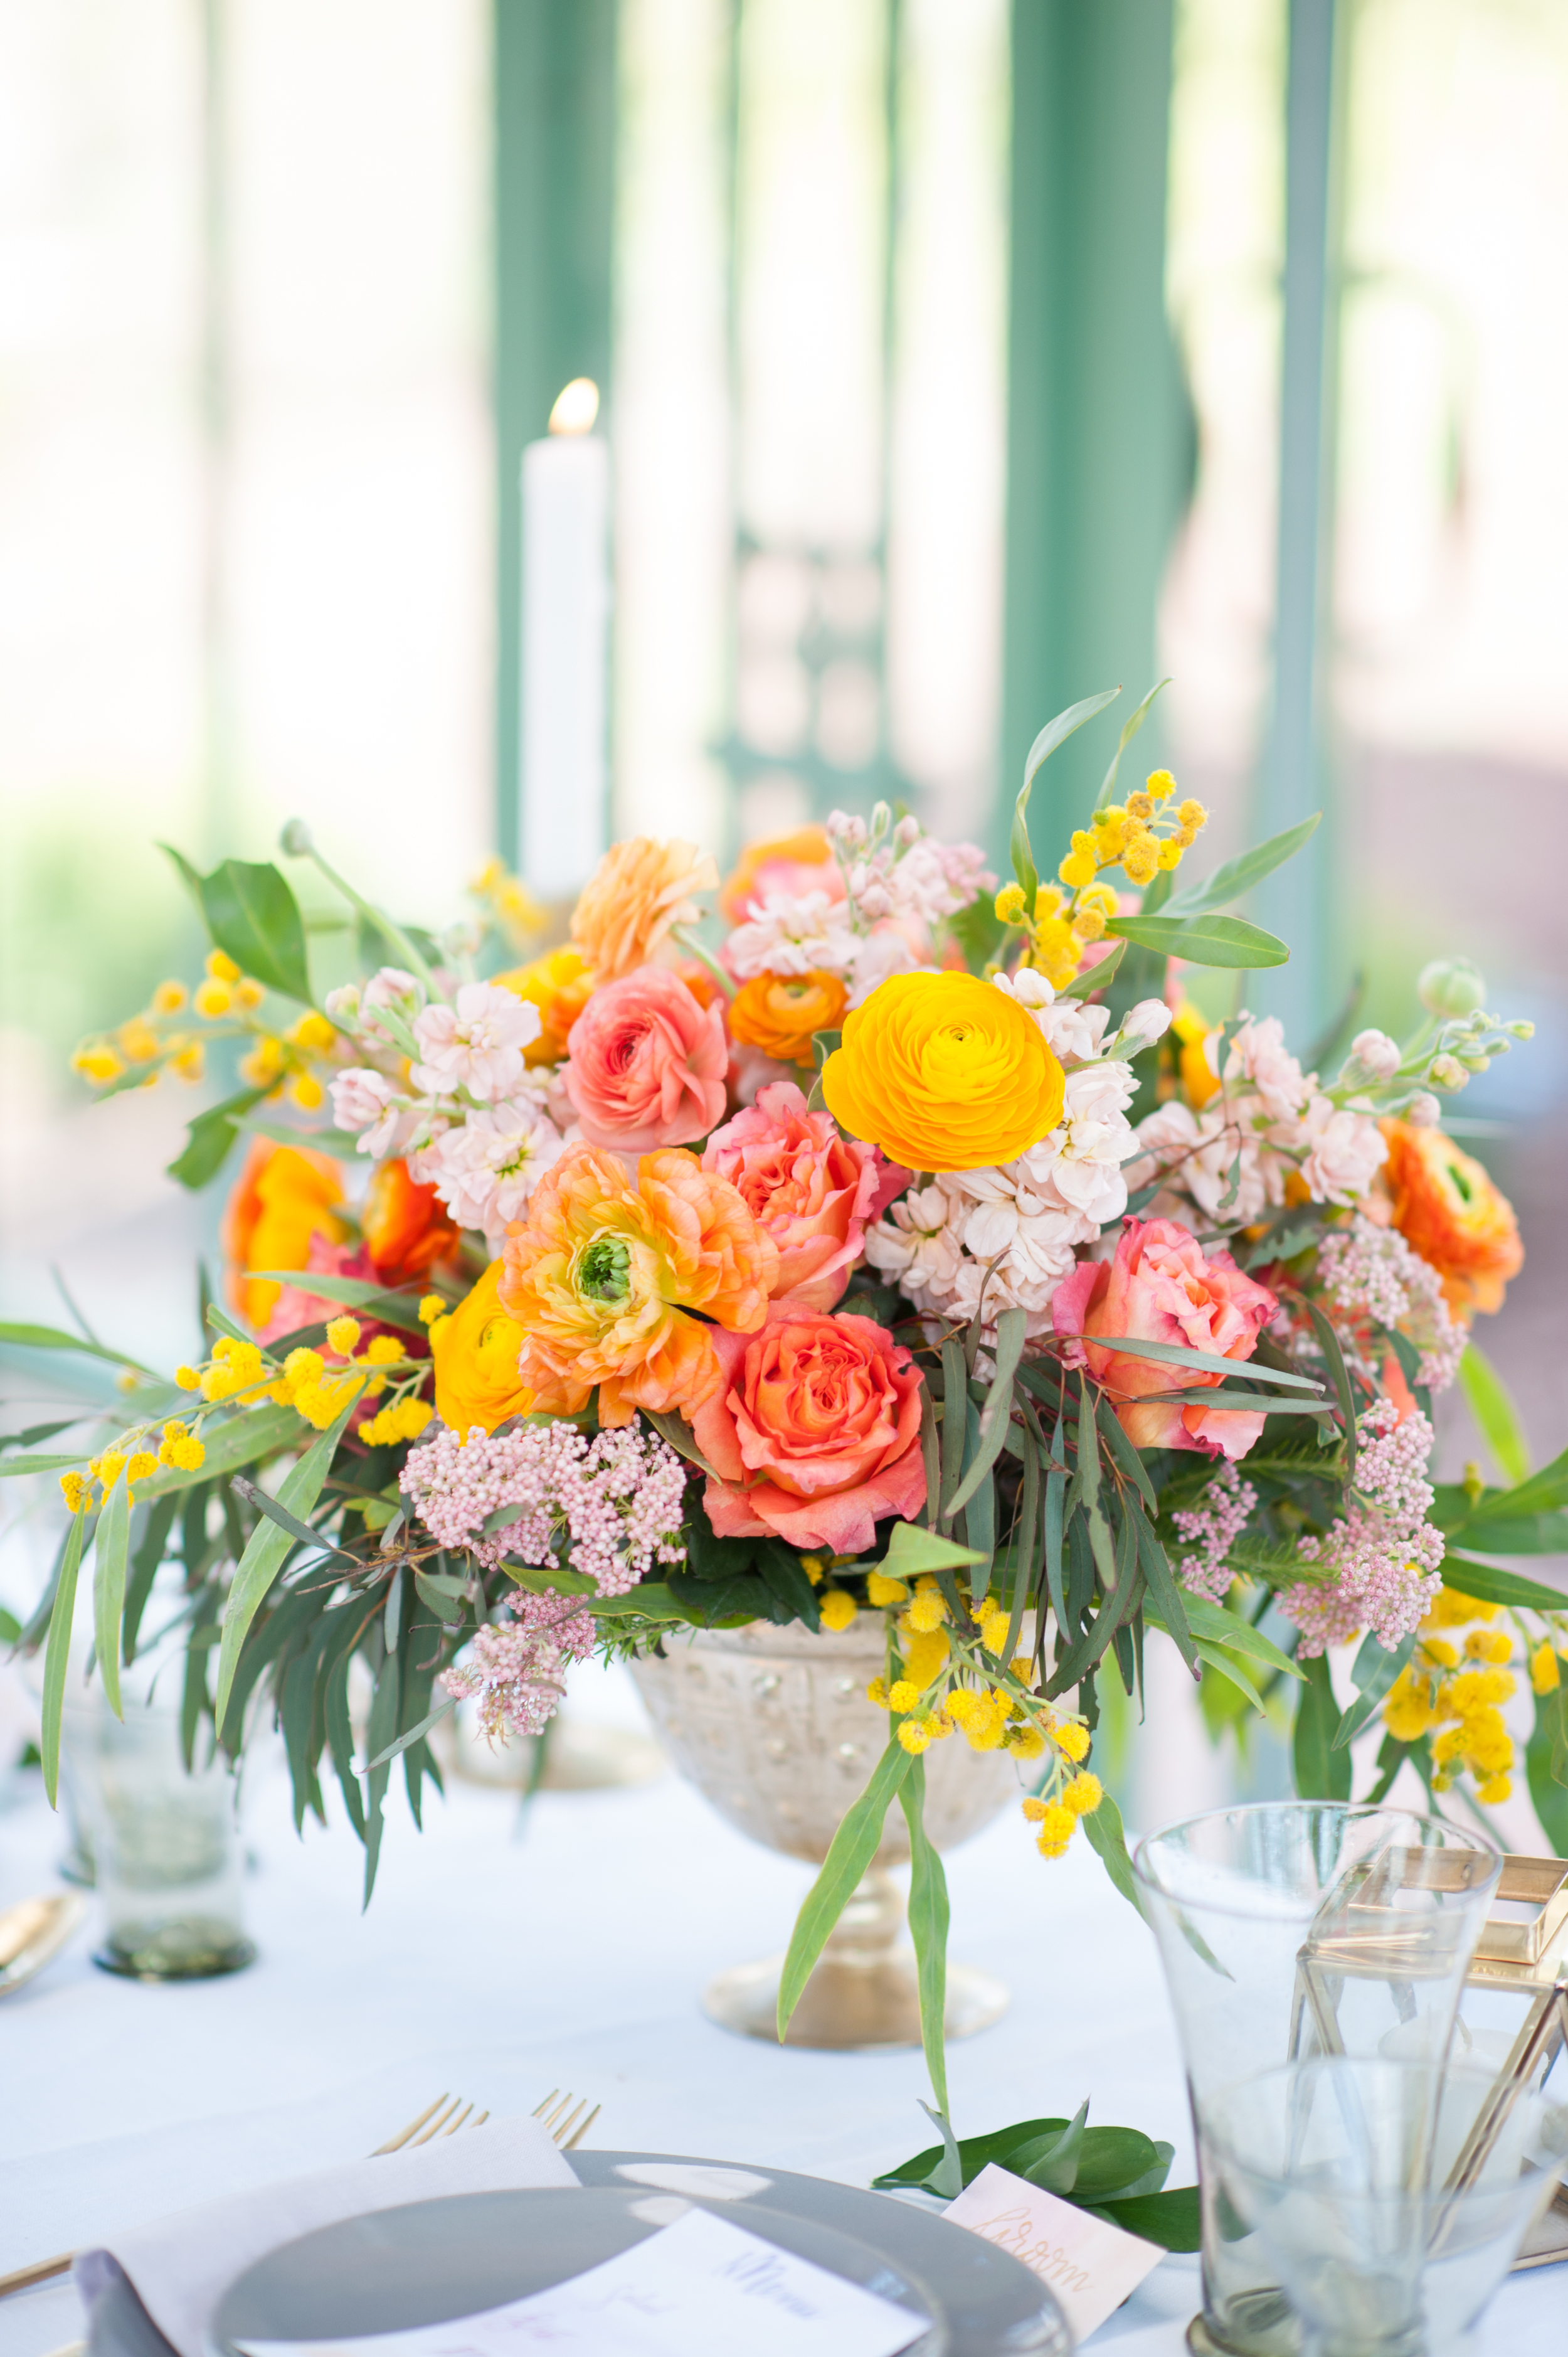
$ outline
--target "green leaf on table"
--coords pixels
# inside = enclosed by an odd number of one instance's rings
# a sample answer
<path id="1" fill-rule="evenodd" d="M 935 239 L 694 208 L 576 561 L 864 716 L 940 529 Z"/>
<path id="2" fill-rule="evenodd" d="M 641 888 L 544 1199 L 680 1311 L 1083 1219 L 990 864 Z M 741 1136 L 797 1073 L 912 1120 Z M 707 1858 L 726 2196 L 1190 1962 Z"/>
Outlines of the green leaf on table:
<path id="1" fill-rule="evenodd" d="M 223 1729 L 241 1650 L 253 1618 L 296 1540 L 289 1531 L 270 1519 L 256 1525 L 235 1570 L 224 1618 L 214 1716 L 219 1731 Z M 359 1396 L 359 1390 L 328 1429 L 286 1473 L 277 1493 L 277 1503 L 292 1515 L 302 1519 L 314 1507 Z"/>
<path id="2" fill-rule="evenodd" d="M 1293 1770 L 1296 1795 L 1303 1800 L 1348 1801 L 1351 1790 L 1352 1764 L 1349 1750 L 1334 1749 L 1334 1738 L 1341 1717 L 1326 1659 L 1319 1654 L 1302 1663 L 1304 1681 L 1299 1699 L 1293 1738 Z"/>
<path id="3" fill-rule="evenodd" d="M 778 2032 L 781 2043 L 800 1995 L 843 1910 L 868 1869 L 878 1846 L 887 1808 L 913 1764 L 913 1757 L 895 1738 L 888 1742 L 864 1792 L 848 1809 L 834 1835 L 825 1861 L 800 1910 L 791 1935 L 780 1979 L 778 2009 Z"/>
<path id="4" fill-rule="evenodd" d="M 1069 2125 L 1064 2117 L 1029 2119 L 993 2132 L 957 2140 L 965 2187 L 988 2165 L 1007 2166 L 1008 2157 L 1021 2146 L 1049 2133 L 1058 2133 Z M 923 2185 L 942 2156 L 943 2147 L 940 2145 L 925 2149 L 871 2180 L 875 2190 Z"/>
<path id="5" fill-rule="evenodd" d="M 1093 2204 L 1095 2212 L 1124 2230 L 1173 2253 L 1197 2253 L 1202 2238 L 1199 2188 L 1191 2186 Z"/>
<path id="6" fill-rule="evenodd" d="M 1165 915 L 1110 918 L 1106 932 L 1168 958 L 1176 957 L 1192 963 L 1227 969 L 1257 970 L 1287 963 L 1290 951 L 1283 940 L 1243 920 L 1208 913 L 1187 918 Z"/>
<path id="7" fill-rule="evenodd" d="M 198 1190 L 209 1183 L 219 1172 L 240 1135 L 240 1119 L 269 1092 L 264 1089 L 245 1089 L 198 1115 L 188 1125 L 185 1148 L 166 1168 L 168 1175 L 189 1190 Z"/>
<path id="8" fill-rule="evenodd" d="M 1110 704 L 1121 691 L 1117 688 L 1083 699 L 1058 715 L 1037 734 L 1026 759 L 1023 785 L 1017 798 L 1012 826 L 1010 849 L 1015 876 L 1023 891 L 1031 914 L 1039 879 L 1031 847 L 1027 819 L 1028 804 L 1034 780 L 1042 766 L 1069 736 Z"/>
<path id="9" fill-rule="evenodd" d="M 283 874 L 272 864 L 227 859 L 207 876 L 200 876 L 182 856 L 164 845 L 196 898 L 214 945 L 234 960 L 243 974 L 303 1004 L 312 1004 L 305 931 L 297 902 Z"/>
<path id="10" fill-rule="evenodd" d="M 1037 2186 L 1064 2199 L 1073 2195 L 1086 2136 L 1089 2102 L 1087 2098 L 1065 2129 L 1017 2147 L 1010 2163 L 1015 2172 Z"/>
<path id="11" fill-rule="evenodd" d="M 40 1748 L 47 1796 L 51 1807 L 56 1806 L 64 1684 L 68 1667 L 79 1572 L 91 1516 L 79 1512 L 71 1516 L 57 1581 L 48 1627 L 42 1693 Z"/>
<path id="12" fill-rule="evenodd" d="M 911 1854 L 911 1876 L 908 1907 L 908 1924 L 916 1956 L 922 2040 L 926 2061 L 940 2115 L 945 2119 L 950 2108 L 945 2067 L 946 1958 L 950 1908 L 942 1860 L 927 1833 L 923 1817 L 925 1789 L 924 1760 L 917 1757 L 898 1789 L 898 1797 L 908 1828 Z"/>
<path id="13" fill-rule="evenodd" d="M 1166 905 L 1167 914 L 1190 917 L 1219 909 L 1244 895 L 1304 847 L 1321 823 L 1320 812 L 1251 850 L 1221 865 L 1208 879 L 1175 892 Z"/>

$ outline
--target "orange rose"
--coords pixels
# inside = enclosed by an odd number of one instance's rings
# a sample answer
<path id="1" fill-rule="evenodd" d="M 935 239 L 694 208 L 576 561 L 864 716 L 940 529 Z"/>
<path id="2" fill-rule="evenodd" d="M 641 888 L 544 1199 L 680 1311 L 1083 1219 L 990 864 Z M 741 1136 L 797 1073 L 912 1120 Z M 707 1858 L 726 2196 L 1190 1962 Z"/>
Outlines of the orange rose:
<path id="1" fill-rule="evenodd" d="M 636 837 L 616 845 L 605 856 L 578 901 L 572 919 L 572 935 L 599 985 L 613 983 L 646 963 L 674 926 L 692 923 L 701 912 L 691 895 L 717 887 L 718 876 L 714 860 L 688 843 Z"/>
<path id="2" fill-rule="evenodd" d="M 534 1394 L 521 1383 L 518 1369 L 523 1333 L 500 1307 L 498 1291 L 504 1263 L 494 1262 L 455 1310 L 433 1323 L 429 1334 L 435 1367 L 435 1409 L 443 1423 L 465 1441 L 476 1426 L 491 1435 L 504 1420 L 531 1411 Z"/>
<path id="3" fill-rule="evenodd" d="M 256 1329 L 265 1326 L 280 1296 L 280 1284 L 251 1277 L 246 1272 L 261 1269 L 306 1269 L 314 1236 L 336 1245 L 348 1232 L 334 1209 L 343 1201 L 344 1190 L 338 1165 L 332 1157 L 307 1147 L 295 1148 L 256 1136 L 227 1202 L 221 1227 L 221 1247 L 229 1265 L 228 1288 L 231 1306 Z"/>
<path id="4" fill-rule="evenodd" d="M 1416 1253 L 1439 1272 L 1450 1310 L 1464 1317 L 1477 1310 L 1495 1312 L 1502 1307 L 1507 1282 L 1520 1271 L 1524 1255 L 1514 1211 L 1482 1166 L 1435 1127 L 1417 1127 L 1390 1117 L 1380 1125 L 1390 1152 L 1384 1177 L 1393 1201 L 1393 1223 Z"/>
<path id="5" fill-rule="evenodd" d="M 637 1409 L 690 1414 L 718 1383 L 719 1368 L 708 1326 L 683 1313 L 693 1309 L 722 1325 L 750 1331 L 762 1324 L 778 1266 L 778 1250 L 756 1222 L 736 1189 L 682 1150 L 663 1149 L 642 1156 L 635 1189 L 616 1156 L 580 1144 L 570 1148 L 536 1185 L 526 1222 L 510 1229 L 499 1286 L 500 1304 L 523 1331 L 519 1370 L 546 1413 L 575 1415 L 598 1387 L 598 1416 L 605 1426 L 628 1423 Z"/>
<path id="6" fill-rule="evenodd" d="M 524 1061 L 530 1067 L 558 1062 L 565 1056 L 570 1032 L 596 985 L 596 976 L 576 949 L 563 945 L 526 964 L 493 977 L 496 984 L 534 1005 L 540 1011 L 542 1028 L 539 1038 L 524 1047 Z"/>
<path id="7" fill-rule="evenodd" d="M 813 1066 L 813 1033 L 838 1028 L 848 1000 L 843 981 L 829 972 L 814 970 L 800 975 L 758 974 L 743 985 L 729 1008 L 729 1029 L 735 1041 L 756 1048 L 777 1062 Z"/>
<path id="8" fill-rule="evenodd" d="M 786 835 L 760 840 L 747 845 L 722 888 L 718 907 L 733 926 L 746 920 L 750 901 L 771 891 L 799 897 L 812 890 L 826 892 L 832 900 L 844 898 L 844 884 L 824 829 L 811 824 Z"/>
<path id="9" fill-rule="evenodd" d="M 456 1249 L 460 1236 L 432 1187 L 414 1182 L 403 1159 L 395 1157 L 373 1169 L 361 1217 L 363 1241 L 377 1275 L 392 1285 L 407 1284 Z"/>

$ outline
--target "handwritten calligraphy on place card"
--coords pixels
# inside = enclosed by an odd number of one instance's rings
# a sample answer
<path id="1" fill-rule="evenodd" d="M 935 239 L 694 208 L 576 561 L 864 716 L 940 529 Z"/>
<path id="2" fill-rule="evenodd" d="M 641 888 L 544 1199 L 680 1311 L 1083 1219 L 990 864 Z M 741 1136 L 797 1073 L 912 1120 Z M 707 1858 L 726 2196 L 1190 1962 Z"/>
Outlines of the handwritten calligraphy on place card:
<path id="1" fill-rule="evenodd" d="M 486 2312 L 442 2324 L 346 2340 L 272 2341 L 246 2340 L 248 2357 L 525 2357 L 529 2350 L 549 2347 L 553 2357 L 894 2357 L 929 2330 L 929 2320 L 699 2208 L 693 2210 L 631 2248 L 562 2284 Z"/>
<path id="2" fill-rule="evenodd" d="M 1166 2255 L 1158 2245 L 1098 2219 L 993 2163 L 945 2211 L 946 2221 L 965 2227 L 1021 2260 L 1058 2296 L 1076 2339 L 1081 2341 L 1114 2311 Z"/>

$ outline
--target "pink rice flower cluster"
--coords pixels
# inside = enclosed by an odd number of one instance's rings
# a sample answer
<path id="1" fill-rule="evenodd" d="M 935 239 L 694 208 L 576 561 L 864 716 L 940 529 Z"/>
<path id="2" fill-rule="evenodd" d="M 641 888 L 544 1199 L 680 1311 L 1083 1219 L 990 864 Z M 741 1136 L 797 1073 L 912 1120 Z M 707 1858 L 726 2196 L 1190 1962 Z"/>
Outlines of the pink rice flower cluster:
<path id="1" fill-rule="evenodd" d="M 671 1565 L 685 1559 L 679 1534 L 683 1516 L 684 1463 L 663 1441 L 633 1425 L 589 1437 L 564 1420 L 488 1437 L 477 1426 L 465 1442 L 447 1430 L 409 1453 L 401 1485 L 431 1534 L 446 1546 L 465 1548 L 489 1569 L 510 1555 L 534 1566 L 559 1569 L 564 1547 L 573 1569 L 594 1579 L 601 1596 L 618 1595 L 631 1589 L 656 1561 Z M 517 1517 L 486 1529 L 499 1510 L 513 1507 Z"/>
<path id="2" fill-rule="evenodd" d="M 595 1644 L 594 1621 L 574 1599 L 554 1595 L 519 1594 L 510 1600 L 510 1620 L 478 1628 L 463 1660 L 443 1672 L 441 1683 L 453 1698 L 476 1700 L 480 1727 L 492 1744 L 510 1731 L 536 1737 L 561 1704 L 568 1664 L 585 1658 Z"/>
<path id="3" fill-rule="evenodd" d="M 1318 1271 L 1335 1305 L 1353 1318 L 1368 1318 L 1388 1329 L 1402 1329 L 1422 1351 L 1417 1382 L 1437 1393 L 1455 1382 L 1467 1340 L 1466 1329 L 1451 1316 L 1438 1272 L 1416 1253 L 1398 1230 L 1380 1226 L 1358 1212 L 1348 1227 L 1326 1233 L 1319 1248 Z"/>
<path id="4" fill-rule="evenodd" d="M 1401 1419 L 1393 1401 L 1382 1398 L 1359 1417 L 1355 1503 L 1322 1539 L 1305 1537 L 1298 1542 L 1298 1555 L 1330 1575 L 1322 1584 L 1304 1580 L 1278 1596 L 1279 1609 L 1301 1631 L 1297 1656 L 1308 1659 L 1370 1627 L 1385 1648 L 1392 1649 L 1426 1617 L 1441 1586 L 1444 1535 L 1425 1520 L 1434 1494 L 1424 1475 L 1434 1439 L 1432 1425 L 1417 1411 Z"/>
<path id="5" fill-rule="evenodd" d="M 1193 1508 L 1175 1512 L 1172 1519 L 1181 1537 L 1199 1551 L 1178 1559 L 1175 1568 L 1184 1587 L 1217 1604 L 1223 1603 L 1235 1577 L 1225 1562 L 1230 1549 L 1241 1534 L 1257 1505 L 1257 1494 L 1251 1485 L 1241 1480 L 1234 1464 L 1225 1460 Z"/>

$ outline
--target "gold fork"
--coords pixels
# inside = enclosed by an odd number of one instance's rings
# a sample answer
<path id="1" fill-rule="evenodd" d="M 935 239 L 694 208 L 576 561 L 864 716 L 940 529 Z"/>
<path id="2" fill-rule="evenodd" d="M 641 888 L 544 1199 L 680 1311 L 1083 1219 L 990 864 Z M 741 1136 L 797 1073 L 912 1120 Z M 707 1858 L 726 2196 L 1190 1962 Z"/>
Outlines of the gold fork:
<path id="1" fill-rule="evenodd" d="M 473 2116 L 474 2105 L 445 2093 L 398 2134 L 373 2150 L 372 2158 L 405 2148 L 413 2149 L 440 2136 L 451 2136 L 467 2126 L 478 2126 L 490 2117 L 487 2110 Z M 575 2098 L 569 2093 L 558 2100 L 560 2090 L 553 2090 L 531 2115 L 542 2120 L 557 2147 L 568 2151 L 578 2146 L 602 2108 L 598 2104 L 578 2124 L 586 2099 L 564 2117 Z M 30 2265 L 0 2276 L 0 2298 L 48 2280 L 70 2270 L 76 2254 L 70 2251 Z"/>

